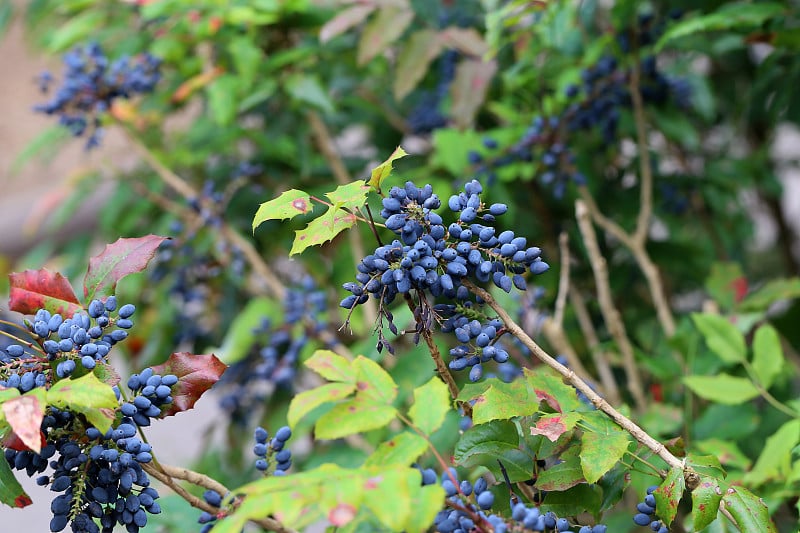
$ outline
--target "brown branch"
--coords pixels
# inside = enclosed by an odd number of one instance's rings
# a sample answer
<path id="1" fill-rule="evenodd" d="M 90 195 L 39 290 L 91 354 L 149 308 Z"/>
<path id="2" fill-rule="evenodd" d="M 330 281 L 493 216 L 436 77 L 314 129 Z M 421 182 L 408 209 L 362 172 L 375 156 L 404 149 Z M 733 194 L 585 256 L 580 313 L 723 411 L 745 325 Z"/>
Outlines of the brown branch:
<path id="1" fill-rule="evenodd" d="M 570 256 L 568 238 L 567 232 L 562 232 L 559 237 L 559 245 L 561 264 L 561 268 L 559 280 L 558 292 L 555 307 L 553 320 L 559 327 L 563 328 L 563 319 L 567 296 L 569 292 L 570 280 Z"/>
<path id="2" fill-rule="evenodd" d="M 634 58 L 629 81 L 629 90 L 631 94 L 636 129 L 640 171 L 640 204 L 636 227 L 632 237 L 634 242 L 643 247 L 647 240 L 652 214 L 653 179 L 650 156 L 647 141 L 647 126 L 643 102 L 640 90 L 640 69 L 638 53 Z"/>
<path id="3" fill-rule="evenodd" d="M 594 229 L 589 218 L 589 213 L 584 203 L 578 199 L 576 203 L 576 217 L 581 234 L 590 259 L 590 264 L 594 274 L 599 305 L 605 322 L 621 353 L 630 391 L 637 409 L 643 409 L 646 403 L 646 399 L 642 382 L 638 367 L 636 363 L 633 347 L 628 337 L 621 317 L 613 302 L 610 286 L 606 261 L 600 250 Z"/>
<path id="4" fill-rule="evenodd" d="M 558 362 L 538 345 L 511 317 L 508 313 L 493 297 L 489 292 L 477 286 L 468 279 L 464 278 L 460 281 L 472 292 L 484 300 L 500 317 L 511 334 L 518 338 L 540 361 L 552 368 L 562 376 L 573 386 L 587 397 L 597 409 L 603 412 L 637 441 L 649 449 L 664 460 L 672 468 L 681 468 L 685 473 L 685 477 L 697 475 L 683 463 L 684 462 L 668 451 L 664 445 L 652 437 L 637 425 L 614 408 L 571 370 Z"/>

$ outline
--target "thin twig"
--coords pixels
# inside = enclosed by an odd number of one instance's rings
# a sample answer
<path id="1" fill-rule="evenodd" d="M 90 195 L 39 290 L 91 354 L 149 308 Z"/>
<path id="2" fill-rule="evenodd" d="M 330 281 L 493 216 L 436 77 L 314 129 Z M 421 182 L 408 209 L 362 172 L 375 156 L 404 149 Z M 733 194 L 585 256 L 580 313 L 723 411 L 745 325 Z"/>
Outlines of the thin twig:
<path id="1" fill-rule="evenodd" d="M 640 67 L 638 54 L 636 54 L 633 63 L 629 80 L 629 89 L 633 106 L 633 111 L 637 137 L 637 144 L 640 167 L 640 202 L 636 228 L 632 236 L 637 245 L 642 246 L 646 243 L 652 215 L 653 178 L 649 150 L 647 144 L 647 126 L 643 103 L 640 90 Z"/>
<path id="2" fill-rule="evenodd" d="M 602 398 L 586 383 L 577 376 L 574 371 L 562 365 L 540 347 L 512 318 L 508 313 L 493 297 L 489 292 L 479 287 L 466 278 L 462 278 L 461 283 L 467 287 L 471 292 L 484 300 L 499 316 L 512 335 L 516 337 L 541 361 L 552 368 L 562 376 L 573 386 L 585 395 L 594 406 L 608 416 L 636 440 L 661 458 L 672 468 L 681 468 L 684 472 L 684 477 L 692 477 L 693 483 L 686 483 L 692 489 L 696 484 L 696 474 L 662 444 L 648 434 L 631 420 L 623 415 Z"/>
<path id="3" fill-rule="evenodd" d="M 577 289 L 573 285 L 569 292 L 570 299 L 573 310 L 578 320 L 580 328 L 589 348 L 592 358 L 603 388 L 609 401 L 615 405 L 621 403 L 621 397 L 609 361 L 601 347 L 595 330 L 583 299 Z"/>
<path id="4" fill-rule="evenodd" d="M 636 363 L 633 347 L 627 335 L 625 327 L 620 315 L 614 304 L 612 297 L 606 261 L 600 250 L 594 229 L 589 218 L 589 213 L 584 203 L 578 199 L 576 203 L 576 216 L 579 228 L 590 260 L 590 264 L 594 274 L 599 305 L 605 322 L 621 353 L 623 365 L 627 378 L 630 391 L 637 409 L 643 409 L 646 403 L 646 399 L 642 382 L 638 367 Z"/>
<path id="5" fill-rule="evenodd" d="M 567 232 L 562 232 L 559 237 L 559 243 L 561 270 L 560 272 L 558 292 L 556 300 L 553 320 L 559 327 L 563 328 L 563 321 L 566 304 L 566 299 L 569 292 L 570 282 L 570 256 L 568 238 Z"/>

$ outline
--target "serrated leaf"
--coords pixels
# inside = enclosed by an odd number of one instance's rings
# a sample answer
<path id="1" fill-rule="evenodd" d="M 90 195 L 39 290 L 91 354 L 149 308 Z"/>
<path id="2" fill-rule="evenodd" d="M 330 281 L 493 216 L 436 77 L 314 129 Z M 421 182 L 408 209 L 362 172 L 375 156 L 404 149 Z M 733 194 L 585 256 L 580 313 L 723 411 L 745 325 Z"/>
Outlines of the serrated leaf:
<path id="1" fill-rule="evenodd" d="M 416 427 L 426 435 L 430 435 L 440 427 L 451 408 L 450 396 L 447 387 L 438 376 L 434 376 L 430 381 L 414 390 L 414 403 L 407 413 Z"/>
<path id="2" fill-rule="evenodd" d="M 364 401 L 350 400 L 334 406 L 331 410 L 320 417 L 315 426 L 315 436 L 320 439 L 335 439 L 384 427 L 396 417 L 396 411 L 393 407 Z"/>
<path id="3" fill-rule="evenodd" d="M 361 355 L 359 355 L 353 362 L 352 368 L 356 371 L 356 399 L 360 401 L 367 401 L 371 403 L 379 403 L 389 405 L 394 401 L 397 396 L 397 385 L 389 374 L 376 362 Z"/>
<path id="4" fill-rule="evenodd" d="M 778 279 L 767 282 L 764 286 L 745 297 L 743 301 L 739 304 L 739 309 L 743 311 L 761 311 L 765 310 L 776 301 L 796 298 L 800 296 L 800 278 L 794 277 L 787 279 Z"/>
<path id="5" fill-rule="evenodd" d="M 37 453 L 41 451 L 43 440 L 41 430 L 41 425 L 44 415 L 46 404 L 44 400 L 44 390 L 39 394 L 26 394 L 3 402 L 1 407 L 5 419 L 13 431 L 27 448 Z M 36 396 L 42 396 L 41 400 Z"/>
<path id="6" fill-rule="evenodd" d="M 350 361 L 330 350 L 318 350 L 303 364 L 324 378 L 330 381 L 345 382 L 354 384 L 356 379 L 356 371 L 353 367 Z"/>
<path id="7" fill-rule="evenodd" d="M 725 373 L 713 376 L 688 376 L 683 378 L 684 384 L 688 387 L 697 395 L 702 398 L 723 404 L 734 405 L 740 404 L 759 396 L 759 392 L 751 382 L 745 378 L 731 376 Z"/>
<path id="8" fill-rule="evenodd" d="M 53 313 L 59 313 L 65 316 L 70 316 L 83 308 L 76 296 L 68 279 L 59 273 L 53 273 L 46 269 L 39 269 L 9 274 L 9 309 L 24 314 L 34 314 L 40 309 L 45 309 Z"/>
<path id="9" fill-rule="evenodd" d="M 289 255 L 299 254 L 309 247 L 323 244 L 331 240 L 341 232 L 353 226 L 357 221 L 356 216 L 341 209 L 337 206 L 332 206 L 321 216 L 313 220 L 302 230 L 297 230 L 293 244 Z"/>
<path id="10" fill-rule="evenodd" d="M 395 71 L 394 90 L 395 97 L 399 102 L 418 85 L 425 75 L 431 63 L 441 52 L 442 44 L 436 31 L 429 29 L 423 29 L 413 33 L 403 47 L 399 55 Z"/>
<path id="11" fill-rule="evenodd" d="M 545 499 L 546 510 L 554 512 L 558 516 L 576 516 L 586 512 L 597 515 L 601 502 L 601 497 L 599 488 L 595 485 L 579 484 L 564 491 L 552 492 L 548 493 Z"/>
<path id="12" fill-rule="evenodd" d="M 338 208 L 353 211 L 363 206 L 366 202 L 367 193 L 369 192 L 369 186 L 361 180 L 338 186 L 334 191 L 326 193 L 332 204 L 336 205 Z"/>
<path id="13" fill-rule="evenodd" d="M 369 21 L 363 31 L 358 45 L 357 60 L 359 65 L 363 65 L 382 53 L 396 40 L 400 37 L 413 20 L 414 12 L 406 7 L 386 6 L 379 10 L 378 14 Z"/>
<path id="14" fill-rule="evenodd" d="M 534 425 L 530 429 L 530 435 L 542 435 L 552 442 L 556 442 L 563 434 L 572 429 L 582 416 L 578 413 L 572 412 L 565 415 L 559 414 L 546 415 L 539 417 Z"/>
<path id="15" fill-rule="evenodd" d="M 656 51 L 660 51 L 666 44 L 676 39 L 701 32 L 727 30 L 739 30 L 759 27 L 772 18 L 779 16 L 785 12 L 786 7 L 779 3 L 766 2 L 754 4 L 738 2 L 725 5 L 714 12 L 706 15 L 689 17 L 671 26 L 656 43 Z"/>
<path id="16" fill-rule="evenodd" d="M 290 189 L 274 199 L 260 204 L 252 223 L 253 231 L 264 222 L 268 220 L 279 220 L 290 219 L 303 214 L 310 212 L 313 208 L 309 194 L 301 190 L 294 189 Z"/>
<path id="17" fill-rule="evenodd" d="M 723 503 L 725 507 L 733 517 L 740 531 L 751 533 L 777 533 L 777 529 L 770 518 L 769 511 L 765 503 L 759 498 L 742 486 L 729 487 L 723 497 Z"/>
<path id="18" fill-rule="evenodd" d="M 22 508 L 32 504 L 32 500 L 23 489 L 17 480 L 4 455 L 0 453 L 0 502 L 12 508 Z"/>
<path id="19" fill-rule="evenodd" d="M 751 471 L 745 474 L 744 479 L 749 486 L 758 486 L 772 479 L 783 479 L 790 473 L 792 466 L 792 450 L 800 441 L 800 420 L 795 419 L 787 422 L 768 438 L 756 462 Z"/>
<path id="20" fill-rule="evenodd" d="M 153 258 L 159 246 L 169 238 L 152 234 L 143 237 L 135 238 L 121 238 L 112 244 L 108 244 L 100 254 L 90 259 L 88 268 L 84 281 L 84 295 L 88 303 L 93 299 L 113 295 L 118 282 L 127 275 L 142 272 Z"/>
<path id="21" fill-rule="evenodd" d="M 692 491 L 692 504 L 693 508 L 692 512 L 694 531 L 700 531 L 706 527 L 716 519 L 723 493 L 717 481 L 712 478 L 702 476 L 699 486 Z"/>
<path id="22" fill-rule="evenodd" d="M 574 447 L 560 457 L 562 462 L 555 465 L 540 472 L 535 486 L 541 490 L 552 491 L 563 491 L 582 483 L 586 482 L 583 473 L 579 456 L 577 454 L 577 447 Z"/>
<path id="23" fill-rule="evenodd" d="M 533 392 L 538 400 L 547 404 L 554 410 L 560 413 L 565 413 L 578 410 L 582 405 L 574 388 L 564 382 L 562 377 L 553 370 L 548 367 L 541 366 L 534 370 L 524 369 L 528 386 Z"/>
<path id="24" fill-rule="evenodd" d="M 173 402 L 162 409 L 162 417 L 170 416 L 191 409 L 200 397 L 218 381 L 228 367 L 213 354 L 204 354 L 200 355 L 187 352 L 173 352 L 166 362 L 152 367 L 154 372 L 161 375 L 172 374 L 179 378 L 178 383 L 172 387 Z"/>
<path id="25" fill-rule="evenodd" d="M 449 114 L 457 128 L 470 128 L 473 124 L 475 115 L 483 104 L 487 92 L 497 68 L 497 64 L 494 60 L 484 61 L 466 58 L 460 61 L 457 66 L 455 78 L 451 86 L 452 106 Z"/>
<path id="26" fill-rule="evenodd" d="M 512 482 L 530 479 L 533 470 L 532 459 L 519 448 L 519 434 L 516 426 L 513 422 L 505 420 L 494 420 L 487 423 L 473 426 L 462 435 L 455 448 L 453 456 L 457 464 L 467 467 L 484 466 L 488 468 L 497 475 L 501 475 L 497 461 L 501 460 Z"/>
<path id="27" fill-rule="evenodd" d="M 718 315 L 693 313 L 692 319 L 702 334 L 709 348 L 723 361 L 730 364 L 743 362 L 746 358 L 746 349 L 743 336 L 735 326 L 725 317 Z"/>
<path id="28" fill-rule="evenodd" d="M 715 478 L 723 478 L 727 476 L 726 470 L 725 472 L 718 457 L 714 455 L 699 455 L 691 453 L 686 457 L 686 465 L 699 474 Z"/>
<path id="29" fill-rule="evenodd" d="M 376 5 L 355 5 L 341 11 L 333 18 L 324 24 L 320 30 L 319 38 L 322 44 L 354 27 L 362 22 L 376 9 Z"/>
<path id="30" fill-rule="evenodd" d="M 391 173 L 393 169 L 393 162 L 396 160 L 408 155 L 402 147 L 398 146 L 390 156 L 382 163 L 373 169 L 368 184 L 374 190 L 380 192 L 382 183 Z"/>
<path id="31" fill-rule="evenodd" d="M 83 414 L 92 425 L 102 432 L 108 431 L 115 416 L 115 410 L 118 406 L 118 401 L 112 387 L 102 382 L 92 373 L 89 373 L 76 379 L 62 379 L 55 383 L 47 392 L 47 404 L 63 409 Z"/>
<path id="32" fill-rule="evenodd" d="M 752 366 L 758 380 L 763 387 L 767 389 L 774 383 L 774 379 L 780 375 L 784 362 L 784 356 L 779 337 L 777 331 L 771 325 L 765 324 L 757 328 L 753 342 L 753 350 L 754 354 L 753 359 Z"/>
<path id="33" fill-rule="evenodd" d="M 494 420 L 507 419 L 517 416 L 526 416 L 535 413 L 538 407 L 538 402 L 526 401 L 527 395 L 525 385 L 522 381 L 516 381 L 509 384 L 504 383 L 498 379 L 492 379 L 492 385 L 487 388 L 484 393 L 476 397 L 473 407 L 473 421 L 476 425 L 485 423 Z"/>
<path id="34" fill-rule="evenodd" d="M 406 466 L 410 465 L 418 460 L 421 455 L 427 450 L 428 445 L 425 439 L 413 433 L 407 432 L 403 432 L 393 437 L 388 441 L 381 443 L 373 453 L 364 461 L 364 466 L 385 466 L 389 465 Z"/>
<path id="35" fill-rule="evenodd" d="M 333 402 L 343 399 L 350 395 L 355 389 L 355 385 L 348 383 L 329 383 L 313 389 L 296 394 L 293 398 L 289 406 L 287 417 L 287 422 L 289 426 L 294 428 L 299 421 L 306 415 L 314 409 L 326 403 Z"/>
<path id="36" fill-rule="evenodd" d="M 580 458 L 583 475 L 587 482 L 594 483 L 614 466 L 624 455 L 630 443 L 627 432 L 620 430 L 603 433 L 585 431 L 581 437 L 581 445 Z"/>
<path id="37" fill-rule="evenodd" d="M 683 470 L 679 467 L 674 467 L 669 472 L 666 478 L 659 487 L 653 494 L 656 500 L 656 511 L 659 516 L 668 527 L 671 524 L 677 513 L 678 505 L 685 489 L 685 481 L 683 475 Z"/>

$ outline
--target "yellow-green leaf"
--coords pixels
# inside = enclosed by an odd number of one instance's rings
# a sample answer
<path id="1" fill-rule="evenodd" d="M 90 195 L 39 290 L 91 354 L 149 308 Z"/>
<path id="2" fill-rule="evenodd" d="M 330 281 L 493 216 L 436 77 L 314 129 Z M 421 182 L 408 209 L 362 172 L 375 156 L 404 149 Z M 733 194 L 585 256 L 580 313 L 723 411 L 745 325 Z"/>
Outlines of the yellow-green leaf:
<path id="1" fill-rule="evenodd" d="M 428 445 L 425 439 L 411 432 L 403 432 L 393 437 L 388 441 L 381 443 L 375 451 L 364 461 L 364 466 L 383 466 L 390 465 L 407 466 L 415 462 L 426 450 Z"/>
<path id="2" fill-rule="evenodd" d="M 337 405 L 332 409 L 320 417 L 315 426 L 315 436 L 320 439 L 335 439 L 380 428 L 386 425 L 396 417 L 396 410 L 390 406 L 355 400 L 351 400 Z"/>
<path id="3" fill-rule="evenodd" d="M 295 189 L 290 189 L 274 199 L 261 204 L 254 217 L 252 225 L 254 231 L 259 225 L 268 220 L 277 220 L 290 219 L 296 216 L 310 212 L 312 209 L 310 195 L 303 191 Z"/>
<path id="4" fill-rule="evenodd" d="M 360 355 L 353 361 L 353 368 L 357 374 L 357 380 L 356 384 L 357 394 L 356 398 L 360 401 L 366 400 L 372 403 L 391 404 L 397 396 L 397 385 L 389 374 L 378 363 Z"/>
<path id="5" fill-rule="evenodd" d="M 702 398 L 723 404 L 734 405 L 743 403 L 756 397 L 760 394 L 751 381 L 745 378 L 731 376 L 725 373 L 712 376 L 703 376 L 697 375 L 684 377 L 683 381 L 694 393 Z"/>
<path id="6" fill-rule="evenodd" d="M 343 399 L 350 395 L 355 389 L 354 385 L 350 383 L 329 383 L 313 389 L 296 394 L 293 398 L 289 406 L 287 417 L 287 421 L 290 427 L 295 427 L 298 422 L 306 415 L 314 409 L 326 403 L 333 402 Z"/>
<path id="7" fill-rule="evenodd" d="M 627 432 L 620 430 L 604 433 L 585 431 L 581 438 L 581 448 L 580 457 L 583 474 L 587 482 L 594 483 L 614 466 L 624 455 L 630 443 Z"/>
<path id="8" fill-rule="evenodd" d="M 102 382 L 92 373 L 88 373 L 78 379 L 62 379 L 55 383 L 47 392 L 47 404 L 83 414 L 92 425 L 102 432 L 108 431 L 115 416 L 114 409 L 118 408 L 118 402 L 111 386 Z"/>
<path id="9" fill-rule="evenodd" d="M 409 416 L 416 427 L 428 436 L 438 429 L 444 421 L 446 414 L 451 408 L 450 397 L 447 386 L 435 375 L 429 382 L 413 390 L 414 402 L 408 412 Z"/>
<path id="10" fill-rule="evenodd" d="M 753 351 L 754 353 L 752 366 L 758 380 L 766 390 L 773 384 L 775 378 L 779 376 L 784 363 L 784 357 L 778 334 L 774 327 L 766 324 L 758 328 L 755 334 L 753 344 Z"/>
<path id="11" fill-rule="evenodd" d="M 390 156 L 382 163 L 373 169 L 368 184 L 374 190 L 380 192 L 382 183 L 391 173 L 393 169 L 393 162 L 409 154 L 399 145 Z"/>
<path id="12" fill-rule="evenodd" d="M 356 377 L 356 370 L 352 367 L 352 363 L 342 356 L 330 350 L 318 350 L 303 364 L 327 380 L 339 382 L 355 383 Z"/>

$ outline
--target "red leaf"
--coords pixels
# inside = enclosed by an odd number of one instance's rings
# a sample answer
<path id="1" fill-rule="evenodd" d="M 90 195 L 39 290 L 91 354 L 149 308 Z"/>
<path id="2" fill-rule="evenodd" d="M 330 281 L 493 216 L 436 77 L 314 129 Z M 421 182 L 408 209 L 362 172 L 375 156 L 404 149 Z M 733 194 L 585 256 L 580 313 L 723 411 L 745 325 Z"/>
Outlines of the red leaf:
<path id="1" fill-rule="evenodd" d="M 214 355 L 197 355 L 186 352 L 174 352 L 164 364 L 153 367 L 154 372 L 161 375 L 170 374 L 176 375 L 179 379 L 178 383 L 172 387 L 173 402 L 162 412 L 162 416 L 168 416 L 191 409 L 202 394 L 214 385 L 228 367 Z"/>
<path id="2" fill-rule="evenodd" d="M 12 431 L 5 435 L 0 443 L 0 447 L 20 451 L 29 451 L 30 449 L 20 438 L 17 434 Z M 46 435 L 40 430 L 40 449 L 46 445 Z"/>
<path id="3" fill-rule="evenodd" d="M 84 280 L 84 295 L 87 302 L 99 296 L 108 296 L 114 293 L 117 282 L 127 275 L 143 271 L 154 256 L 157 249 L 167 237 L 151 235 L 138 238 L 121 238 L 112 244 L 107 245 L 103 252 L 90 259 L 87 273 Z"/>
<path id="4" fill-rule="evenodd" d="M 39 270 L 27 270 L 21 273 L 9 273 L 10 290 L 9 297 L 9 309 L 24 314 L 33 314 L 40 309 L 46 309 L 52 313 L 58 313 L 68 316 L 83 308 L 73 290 L 69 280 L 59 273 L 50 272 L 46 269 Z"/>
<path id="5" fill-rule="evenodd" d="M 535 393 L 539 402 L 544 401 L 552 408 L 560 413 L 564 413 L 557 399 L 548 392 L 544 390 L 540 389 L 535 389 Z"/>
<path id="6" fill-rule="evenodd" d="M 25 445 L 38 454 L 41 450 L 42 443 L 41 434 L 41 425 L 44 414 L 44 407 L 35 396 L 26 395 L 7 400 L 2 403 L 2 410 L 5 417 L 14 432 Z"/>
<path id="7" fill-rule="evenodd" d="M 542 435 L 548 438 L 552 442 L 557 441 L 560 436 L 567 431 L 567 427 L 563 422 L 560 416 L 555 416 L 553 417 L 543 418 L 538 420 L 535 425 L 530 430 L 532 435 Z"/>

